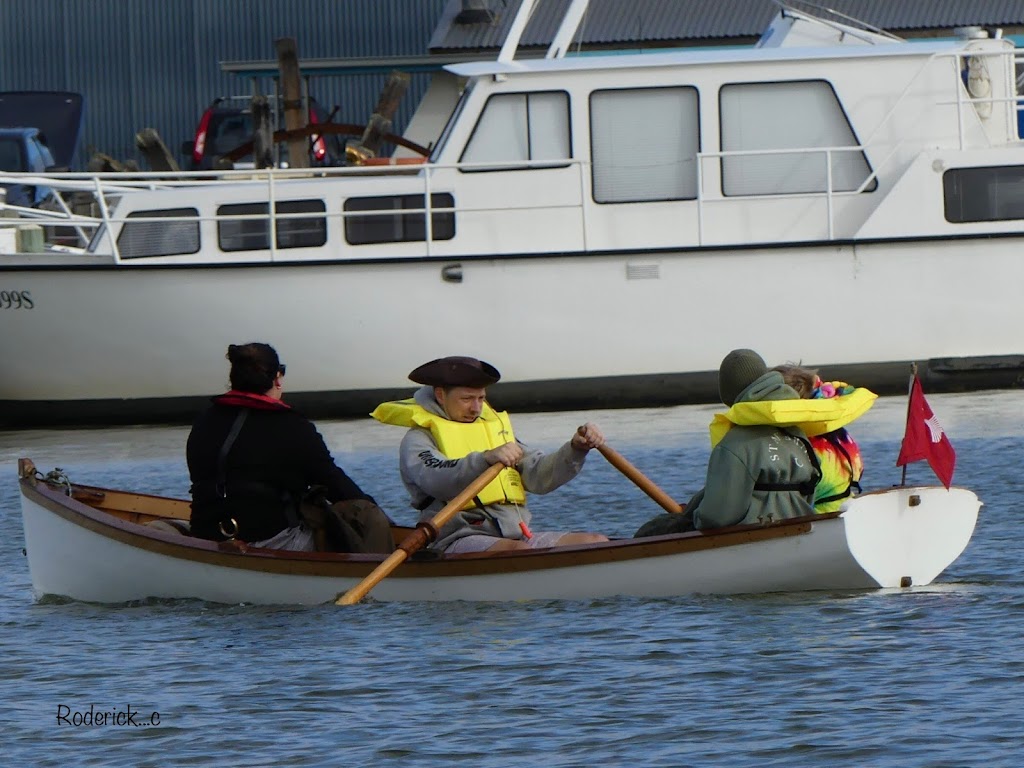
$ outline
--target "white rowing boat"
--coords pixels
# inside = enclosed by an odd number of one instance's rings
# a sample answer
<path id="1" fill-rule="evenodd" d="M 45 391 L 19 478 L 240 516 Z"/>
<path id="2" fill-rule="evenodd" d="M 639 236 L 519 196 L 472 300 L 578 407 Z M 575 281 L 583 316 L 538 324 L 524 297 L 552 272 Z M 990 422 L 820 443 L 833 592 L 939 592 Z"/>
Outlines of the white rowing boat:
<path id="1" fill-rule="evenodd" d="M 844 511 L 758 526 L 740 526 L 708 533 L 697 532 L 542 550 L 411 558 L 375 587 L 371 598 L 382 601 L 499 601 L 543 599 L 583 599 L 613 596 L 661 597 L 695 593 L 718 594 L 893 588 L 928 585 L 962 554 L 973 534 L 980 503 L 974 492 L 962 488 L 903 487 L 864 494 L 849 502 Z M 27 458 L 19 461 L 19 471 L 25 542 L 35 597 L 61 596 L 83 601 L 113 603 L 154 598 L 192 598 L 221 603 L 325 604 L 359 584 L 385 558 L 381 556 L 271 551 L 203 541 L 178 532 L 172 524 L 189 519 L 189 501 L 71 483 L 59 470 L 44 477 Z M 396 541 L 409 529 L 395 529 Z"/>

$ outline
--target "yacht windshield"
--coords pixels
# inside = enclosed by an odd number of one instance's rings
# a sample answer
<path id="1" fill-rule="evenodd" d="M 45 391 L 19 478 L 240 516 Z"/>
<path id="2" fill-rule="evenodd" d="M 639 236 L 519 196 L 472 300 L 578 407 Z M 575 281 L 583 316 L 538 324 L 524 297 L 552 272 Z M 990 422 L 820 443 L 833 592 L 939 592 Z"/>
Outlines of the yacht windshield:
<path id="1" fill-rule="evenodd" d="M 471 82 L 464 88 L 447 121 L 431 153 L 430 162 L 436 162 L 446 143 L 472 91 L 475 80 Z"/>

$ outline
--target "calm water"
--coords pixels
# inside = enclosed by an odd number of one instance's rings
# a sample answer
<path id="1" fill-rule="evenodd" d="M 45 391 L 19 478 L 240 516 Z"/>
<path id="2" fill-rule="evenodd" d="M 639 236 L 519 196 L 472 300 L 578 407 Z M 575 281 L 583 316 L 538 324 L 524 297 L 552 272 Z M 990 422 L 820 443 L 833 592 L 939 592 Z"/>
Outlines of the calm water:
<path id="1" fill-rule="evenodd" d="M 75 481 L 187 496 L 183 449 L 187 429 L 175 427 L 0 433 L 0 523 L 3 527 L 0 604 L 0 740 L 3 766 L 209 766 L 451 766 L 1018 766 L 1024 758 L 1024 646 L 1021 642 L 1024 594 L 1019 541 L 1024 392 L 928 397 L 959 452 L 955 481 L 976 491 L 985 503 L 974 538 L 964 555 L 930 587 L 888 592 L 440 605 L 367 603 L 347 608 L 219 606 L 190 601 L 108 606 L 32 601 L 16 488 L 15 460 L 29 455 L 42 471 L 61 466 Z M 554 448 L 586 418 L 600 423 L 612 444 L 670 493 L 683 498 L 702 484 L 710 407 L 518 416 L 516 433 L 531 444 Z M 531 502 L 538 526 L 562 525 L 628 535 L 659 509 L 595 453 L 577 482 Z M 340 463 L 398 519 L 410 521 L 398 484 L 395 455 L 402 431 L 368 422 L 321 422 L 321 428 Z M 905 399 L 883 399 L 855 426 L 867 463 L 866 487 L 894 485 Z M 113 720 L 131 711 L 138 725 L 74 726 L 57 720 L 91 708 Z M 909 472 L 910 482 L 932 482 L 927 465 L 917 464 Z M 141 725 L 157 712 L 159 725 Z"/>

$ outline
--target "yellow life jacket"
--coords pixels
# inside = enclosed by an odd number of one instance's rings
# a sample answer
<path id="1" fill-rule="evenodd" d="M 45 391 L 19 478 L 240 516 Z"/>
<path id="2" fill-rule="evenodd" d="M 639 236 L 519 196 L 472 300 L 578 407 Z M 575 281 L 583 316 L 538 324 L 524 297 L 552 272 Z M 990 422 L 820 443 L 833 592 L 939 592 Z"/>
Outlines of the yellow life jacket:
<path id="1" fill-rule="evenodd" d="M 406 427 L 418 427 L 428 429 L 433 437 L 440 452 L 450 459 L 460 459 L 472 452 L 484 452 L 515 440 L 507 412 L 497 412 L 484 402 L 481 415 L 473 423 L 459 423 L 430 412 L 410 398 L 404 400 L 381 403 L 370 415 L 382 423 Z M 477 508 L 477 500 L 482 505 L 501 504 L 525 504 L 526 499 L 521 476 L 514 468 L 506 468 L 472 500 L 465 505 L 463 509 Z"/>
<path id="2" fill-rule="evenodd" d="M 719 443 L 733 425 L 770 425 L 782 427 L 797 427 L 808 437 L 826 434 L 850 423 L 865 413 L 877 398 L 876 394 L 864 388 L 857 388 L 848 394 L 827 398 L 780 400 L 736 403 L 727 412 L 715 414 L 709 428 L 712 448 Z"/>

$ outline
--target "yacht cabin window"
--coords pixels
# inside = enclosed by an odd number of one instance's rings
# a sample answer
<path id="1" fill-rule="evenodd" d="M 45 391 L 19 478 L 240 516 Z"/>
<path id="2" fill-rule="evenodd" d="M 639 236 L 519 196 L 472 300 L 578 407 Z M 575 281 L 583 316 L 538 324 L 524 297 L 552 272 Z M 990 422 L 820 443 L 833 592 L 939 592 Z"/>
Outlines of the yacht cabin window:
<path id="1" fill-rule="evenodd" d="M 460 159 L 462 163 L 515 162 L 565 160 L 571 158 L 568 93 L 563 92 L 539 92 L 532 93 L 492 95 L 488 100 Z M 495 170 L 488 168 L 464 170 Z"/>
<path id="2" fill-rule="evenodd" d="M 594 91 L 590 100 L 591 144 L 593 196 L 597 203 L 609 203 L 693 199 L 697 196 L 696 158 L 700 145 L 697 90 L 692 87 L 673 87 Z"/>
<path id="3" fill-rule="evenodd" d="M 400 242 L 426 241 L 426 222 L 425 195 L 403 195 L 350 198 L 344 202 L 345 237 L 348 243 L 354 245 Z M 431 195 L 431 241 L 451 240 L 455 234 L 454 197 L 448 193 L 436 193 Z"/>
<path id="4" fill-rule="evenodd" d="M 117 239 L 118 252 L 121 259 L 131 259 L 151 257 L 196 254 L 200 248 L 200 231 L 198 210 L 194 208 L 176 208 L 174 209 L 142 210 L 129 213 Z M 145 219 L 170 219 L 169 221 L 149 221 Z M 134 219 L 144 219 L 143 221 L 131 221 Z"/>
<path id="5" fill-rule="evenodd" d="M 945 218 L 952 223 L 980 222 L 1024 219 L 1024 166 L 997 166 L 950 169 L 943 174 L 943 183 Z"/>
<path id="6" fill-rule="evenodd" d="M 222 204 L 217 210 L 218 241 L 221 250 L 226 252 L 239 251 L 266 250 L 270 248 L 270 224 L 268 215 L 269 207 L 267 203 Z M 276 219 L 275 223 L 276 247 L 280 249 L 323 246 L 326 242 L 326 208 L 323 200 L 299 200 L 295 201 L 279 201 L 275 203 Z M 297 214 L 288 217 L 284 214 Z"/>
<path id="7" fill-rule="evenodd" d="M 727 84 L 720 89 L 721 148 L 723 152 L 763 152 L 759 154 L 725 156 L 722 160 L 723 195 L 731 196 L 814 193 L 826 193 L 829 189 L 828 166 L 830 156 L 823 148 L 831 149 L 831 192 L 859 191 L 871 175 L 869 164 L 831 86 L 823 81 Z M 862 191 L 874 191 L 878 181 L 872 178 Z"/>

